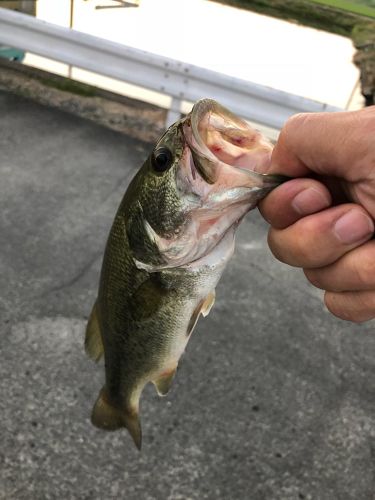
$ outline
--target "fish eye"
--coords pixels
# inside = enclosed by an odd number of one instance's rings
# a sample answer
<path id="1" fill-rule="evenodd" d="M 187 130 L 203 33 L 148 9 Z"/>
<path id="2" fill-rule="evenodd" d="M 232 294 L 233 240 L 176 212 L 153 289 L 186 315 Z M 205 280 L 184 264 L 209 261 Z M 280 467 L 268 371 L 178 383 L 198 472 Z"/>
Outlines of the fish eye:
<path id="1" fill-rule="evenodd" d="M 154 170 L 158 172 L 163 172 L 170 168 L 173 162 L 173 156 L 171 152 L 168 148 L 164 147 L 160 147 L 152 153 L 151 159 L 151 163 Z"/>

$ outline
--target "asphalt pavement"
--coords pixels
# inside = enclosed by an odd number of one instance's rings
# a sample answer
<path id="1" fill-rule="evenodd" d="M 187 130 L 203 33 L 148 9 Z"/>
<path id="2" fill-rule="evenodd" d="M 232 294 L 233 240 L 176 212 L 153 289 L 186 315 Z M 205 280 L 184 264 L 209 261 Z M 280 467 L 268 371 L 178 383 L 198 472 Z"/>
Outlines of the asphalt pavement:
<path id="1" fill-rule="evenodd" d="M 307 284 L 301 272 L 275 261 L 266 245 L 267 226 L 256 211 L 248 215 L 239 229 L 236 252 L 218 287 L 216 304 L 208 317 L 200 320 L 181 363 L 170 395 L 159 399 L 152 386 L 146 386 L 141 403 L 143 447 L 139 454 L 126 430 L 109 433 L 93 428 L 88 417 L 104 378 L 102 364 L 96 365 L 84 355 L 83 339 L 85 324 L 95 297 L 104 245 L 115 212 L 128 183 L 146 157 L 152 146 L 59 110 L 44 107 L 27 99 L 0 91 L 0 498 L 5 500 L 76 499 L 177 500 L 373 500 L 375 496 L 375 323 L 357 326 L 337 319 L 324 310 L 320 292 Z"/>

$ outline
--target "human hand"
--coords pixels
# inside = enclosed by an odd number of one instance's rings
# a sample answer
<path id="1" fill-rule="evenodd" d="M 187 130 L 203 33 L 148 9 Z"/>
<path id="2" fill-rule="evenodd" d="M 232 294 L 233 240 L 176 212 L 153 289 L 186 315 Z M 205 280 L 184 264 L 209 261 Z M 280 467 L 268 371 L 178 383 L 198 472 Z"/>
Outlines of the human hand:
<path id="1" fill-rule="evenodd" d="M 371 239 L 374 233 L 375 205 L 375 106 L 354 112 L 302 114 L 291 117 L 283 128 L 272 155 L 271 166 L 267 173 L 279 173 L 295 178 L 277 187 L 260 203 L 259 208 L 263 216 L 271 225 L 268 238 L 270 249 L 279 260 L 290 265 L 302 268 L 308 280 L 317 287 L 325 290 L 325 304 L 333 314 L 343 319 L 356 322 L 366 321 L 375 317 L 375 240 Z"/>

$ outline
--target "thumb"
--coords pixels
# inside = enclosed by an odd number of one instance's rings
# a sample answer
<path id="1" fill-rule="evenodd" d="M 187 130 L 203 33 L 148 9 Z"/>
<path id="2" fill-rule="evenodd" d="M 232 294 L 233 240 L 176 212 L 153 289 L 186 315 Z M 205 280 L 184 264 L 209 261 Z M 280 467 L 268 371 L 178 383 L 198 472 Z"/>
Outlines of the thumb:
<path id="1" fill-rule="evenodd" d="M 313 173 L 325 176 L 334 176 L 350 182 L 354 182 L 371 177 L 368 170 L 373 164 L 375 156 L 375 149 L 373 143 L 373 138 L 375 134 L 375 107 L 370 107 L 363 110 L 352 112 L 320 113 L 309 113 L 295 115 L 288 120 L 281 131 L 276 145 L 273 151 L 270 168 L 267 173 L 276 173 L 294 177 L 307 176 Z"/>

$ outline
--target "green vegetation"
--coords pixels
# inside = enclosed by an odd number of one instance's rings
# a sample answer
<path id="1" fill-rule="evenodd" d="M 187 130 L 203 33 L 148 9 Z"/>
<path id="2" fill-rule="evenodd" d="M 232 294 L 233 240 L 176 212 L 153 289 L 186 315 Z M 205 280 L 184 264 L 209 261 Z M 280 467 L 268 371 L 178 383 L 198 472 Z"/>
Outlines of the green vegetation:
<path id="1" fill-rule="evenodd" d="M 367 23 L 362 23 L 357 25 L 353 28 L 351 36 L 354 44 L 357 48 L 368 43 L 370 41 L 375 45 L 375 22 L 369 22 Z"/>
<path id="2" fill-rule="evenodd" d="M 211 0 L 221 3 L 249 10 L 263 14 L 295 22 L 319 29 L 350 37 L 355 26 L 368 23 L 370 17 L 375 20 L 375 9 L 374 0 Z M 375 30 L 375 25 L 371 28 Z"/>
<path id="3" fill-rule="evenodd" d="M 369 1 L 367 5 L 363 2 L 357 2 L 342 0 L 309 0 L 318 4 L 324 5 L 346 11 L 363 16 L 369 17 L 371 18 L 375 18 L 375 8 L 370 6 L 375 4 Z"/>
<path id="4" fill-rule="evenodd" d="M 92 97 L 96 95 L 95 88 L 85 84 L 72 80 L 63 77 L 55 78 L 38 78 L 44 85 L 68 92 L 86 97 Z"/>
<path id="5" fill-rule="evenodd" d="M 214 1 L 271 16 L 298 23 L 315 28 L 320 29 L 349 37 L 354 26 L 361 20 L 366 21 L 368 18 L 360 16 L 351 12 L 337 9 L 308 0 L 212 0 Z"/>

